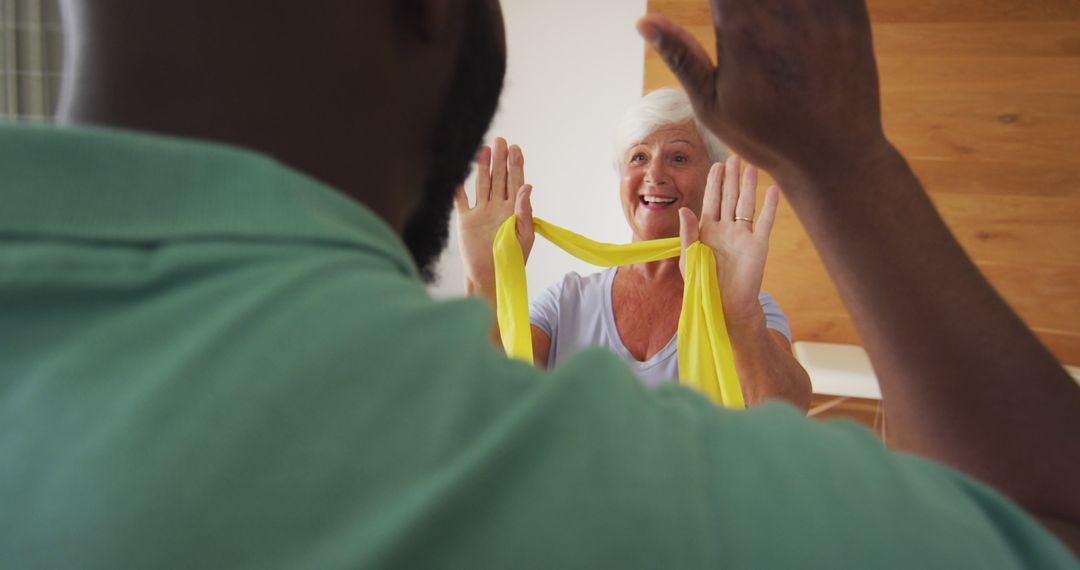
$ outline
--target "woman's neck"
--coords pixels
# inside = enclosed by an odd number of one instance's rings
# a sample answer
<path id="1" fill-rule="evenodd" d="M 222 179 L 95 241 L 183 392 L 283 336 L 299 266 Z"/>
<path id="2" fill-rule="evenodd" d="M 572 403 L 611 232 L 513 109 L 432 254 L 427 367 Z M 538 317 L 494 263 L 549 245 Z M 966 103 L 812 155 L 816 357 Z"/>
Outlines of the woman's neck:
<path id="1" fill-rule="evenodd" d="M 679 258 L 670 258 L 662 260 L 651 262 L 629 265 L 624 267 L 635 275 L 643 279 L 650 284 L 658 284 L 667 281 L 676 282 L 681 290 L 683 283 L 681 271 L 679 267 Z M 646 240 L 635 233 L 631 241 L 635 243 Z"/>
<path id="2" fill-rule="evenodd" d="M 657 284 L 669 281 L 673 283 L 677 283 L 681 289 L 683 280 L 679 266 L 679 258 L 670 258 L 662 260 L 625 266 L 626 270 L 652 284 L 653 283 Z"/>

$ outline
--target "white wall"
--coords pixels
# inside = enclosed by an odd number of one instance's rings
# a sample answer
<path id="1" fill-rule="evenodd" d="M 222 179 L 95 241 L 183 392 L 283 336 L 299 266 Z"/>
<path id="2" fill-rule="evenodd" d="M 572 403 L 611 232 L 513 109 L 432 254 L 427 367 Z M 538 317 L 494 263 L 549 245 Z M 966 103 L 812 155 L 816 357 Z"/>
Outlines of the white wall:
<path id="1" fill-rule="evenodd" d="M 627 243 L 631 237 L 618 201 L 618 178 L 612 166 L 614 128 L 623 111 L 641 95 L 643 84 L 643 58 L 645 47 L 635 29 L 636 20 L 646 13 L 646 0 L 502 0 L 508 43 L 508 69 L 505 89 L 488 140 L 501 135 L 524 149 L 526 181 L 533 184 L 533 214 L 602 242 Z M 527 267 L 530 296 L 570 271 L 588 273 L 598 269 L 575 259 L 538 237 Z M 450 246 L 441 261 L 441 280 L 430 290 L 438 298 L 463 295 L 463 274 L 454 227 Z M 473 191 L 471 179 L 467 190 Z"/>

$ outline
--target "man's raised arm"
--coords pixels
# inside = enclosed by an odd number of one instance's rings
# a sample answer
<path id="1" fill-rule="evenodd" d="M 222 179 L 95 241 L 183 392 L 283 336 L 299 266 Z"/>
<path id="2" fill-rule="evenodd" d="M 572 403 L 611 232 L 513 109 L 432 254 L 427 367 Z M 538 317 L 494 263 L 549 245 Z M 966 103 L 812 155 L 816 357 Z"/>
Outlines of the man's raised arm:
<path id="1" fill-rule="evenodd" d="M 712 0 L 718 58 L 716 66 L 688 32 L 658 15 L 640 21 L 639 31 L 657 49 L 690 94 L 699 117 L 738 153 L 775 175 L 820 252 L 852 316 L 878 374 L 897 445 L 955 467 L 999 489 L 1031 513 L 1080 554 L 1080 391 L 1052 356 L 985 280 L 948 230 L 902 156 L 886 141 L 881 124 L 878 81 L 865 0 Z"/>

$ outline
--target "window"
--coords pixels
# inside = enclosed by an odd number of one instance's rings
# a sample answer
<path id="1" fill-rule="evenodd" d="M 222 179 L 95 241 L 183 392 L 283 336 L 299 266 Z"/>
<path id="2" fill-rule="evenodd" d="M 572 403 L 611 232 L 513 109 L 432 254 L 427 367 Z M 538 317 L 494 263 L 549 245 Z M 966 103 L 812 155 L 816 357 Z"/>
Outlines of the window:
<path id="1" fill-rule="evenodd" d="M 51 121 L 56 109 L 59 95 L 63 56 L 63 38 L 57 0 L 0 0 L 0 120 Z"/>

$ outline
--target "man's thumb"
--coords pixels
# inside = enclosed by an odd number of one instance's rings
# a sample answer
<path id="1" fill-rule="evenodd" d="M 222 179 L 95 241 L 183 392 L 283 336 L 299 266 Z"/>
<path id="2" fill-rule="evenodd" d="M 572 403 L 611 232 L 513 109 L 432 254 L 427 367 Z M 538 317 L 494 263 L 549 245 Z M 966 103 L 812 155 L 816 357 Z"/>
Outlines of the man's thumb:
<path id="1" fill-rule="evenodd" d="M 708 108 L 715 104 L 715 77 L 716 69 L 706 51 L 690 32 L 659 14 L 642 17 L 637 24 L 638 33 L 653 46 L 680 82 L 697 108 Z"/>

